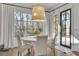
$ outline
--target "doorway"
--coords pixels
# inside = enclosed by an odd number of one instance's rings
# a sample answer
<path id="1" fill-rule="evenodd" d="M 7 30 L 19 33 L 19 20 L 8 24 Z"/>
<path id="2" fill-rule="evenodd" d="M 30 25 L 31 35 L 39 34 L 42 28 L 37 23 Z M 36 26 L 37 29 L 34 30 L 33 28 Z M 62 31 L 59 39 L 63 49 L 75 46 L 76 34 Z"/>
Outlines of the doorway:
<path id="1" fill-rule="evenodd" d="M 71 9 L 67 9 L 67 10 L 60 12 L 60 45 L 68 48 L 71 48 Z"/>

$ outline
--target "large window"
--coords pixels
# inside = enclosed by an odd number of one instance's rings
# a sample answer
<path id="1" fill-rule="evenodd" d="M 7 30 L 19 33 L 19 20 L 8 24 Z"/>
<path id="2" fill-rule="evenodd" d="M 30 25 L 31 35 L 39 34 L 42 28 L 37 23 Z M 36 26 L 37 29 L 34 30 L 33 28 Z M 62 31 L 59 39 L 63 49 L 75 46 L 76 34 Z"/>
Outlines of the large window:
<path id="1" fill-rule="evenodd" d="M 42 32 L 43 32 L 43 23 L 39 23 L 35 22 L 32 21 L 32 15 L 30 14 L 19 12 L 14 12 L 16 22 L 15 27 L 15 31 L 20 30 L 21 32 L 21 36 L 34 35 L 35 30 L 39 30 L 38 29 Z"/>
<path id="2" fill-rule="evenodd" d="M 66 47 L 72 48 L 71 47 L 71 9 L 67 9 L 67 10 L 61 12 L 60 15 L 60 23 L 61 27 L 60 38 L 60 44 Z"/>

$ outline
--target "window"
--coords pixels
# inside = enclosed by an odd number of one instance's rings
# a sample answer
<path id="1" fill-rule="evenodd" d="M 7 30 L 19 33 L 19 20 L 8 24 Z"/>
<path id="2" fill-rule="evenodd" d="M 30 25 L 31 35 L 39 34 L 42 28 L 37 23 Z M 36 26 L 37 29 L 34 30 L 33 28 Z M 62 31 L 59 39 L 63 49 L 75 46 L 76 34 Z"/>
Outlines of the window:
<path id="1" fill-rule="evenodd" d="M 71 9 L 68 9 L 60 13 L 60 24 L 61 28 L 60 31 L 61 29 L 60 38 L 60 44 L 66 47 L 71 48 Z"/>
<path id="2" fill-rule="evenodd" d="M 33 35 L 35 30 L 37 29 L 35 28 L 39 28 L 40 31 L 43 32 L 43 23 L 32 22 L 32 15 L 30 14 L 19 12 L 14 12 L 16 22 L 15 27 L 15 31 L 20 30 L 21 32 L 21 36 Z"/>

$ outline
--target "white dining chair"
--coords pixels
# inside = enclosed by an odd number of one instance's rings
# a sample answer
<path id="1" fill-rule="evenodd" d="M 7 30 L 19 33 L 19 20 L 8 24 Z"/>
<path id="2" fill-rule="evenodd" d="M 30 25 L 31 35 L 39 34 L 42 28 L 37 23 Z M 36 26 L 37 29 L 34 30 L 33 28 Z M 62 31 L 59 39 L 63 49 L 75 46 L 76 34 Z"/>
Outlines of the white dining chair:
<path id="1" fill-rule="evenodd" d="M 35 52 L 36 50 L 35 55 L 41 56 L 46 55 L 47 55 L 47 37 L 49 36 L 37 36 L 36 48 Z"/>
<path id="2" fill-rule="evenodd" d="M 30 43 L 22 44 L 22 42 L 19 35 L 17 36 L 18 46 L 18 56 L 23 56 L 23 51 L 27 49 L 28 51 L 28 55 L 31 55 L 32 50 L 33 46 L 34 45 L 28 44 Z"/>
<path id="3" fill-rule="evenodd" d="M 51 37 L 48 43 L 48 46 L 51 50 L 51 54 L 53 52 L 53 55 L 55 55 L 55 48 L 56 42 L 56 38 L 58 34 L 59 33 L 54 33 L 52 39 Z M 54 51 L 52 51 L 52 50 L 53 50 Z"/>

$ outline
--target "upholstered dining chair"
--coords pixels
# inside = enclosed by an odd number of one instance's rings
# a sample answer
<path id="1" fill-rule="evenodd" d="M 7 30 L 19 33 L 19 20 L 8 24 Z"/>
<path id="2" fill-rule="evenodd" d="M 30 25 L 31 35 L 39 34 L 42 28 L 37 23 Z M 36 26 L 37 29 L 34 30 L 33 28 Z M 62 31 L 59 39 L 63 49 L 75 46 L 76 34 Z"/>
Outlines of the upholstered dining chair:
<path id="1" fill-rule="evenodd" d="M 35 52 L 36 50 L 35 55 L 42 56 L 46 56 L 47 54 L 47 37 L 49 36 L 45 35 L 40 35 L 42 36 L 37 36 L 36 48 Z"/>
<path id="2" fill-rule="evenodd" d="M 55 48 L 56 38 L 58 34 L 59 33 L 54 33 L 52 39 L 51 37 L 48 43 L 48 47 L 52 50 L 50 51 L 53 52 L 54 57 L 55 55 Z"/>
<path id="3" fill-rule="evenodd" d="M 18 56 L 23 56 L 23 51 L 27 49 L 28 51 L 27 56 L 32 55 L 32 51 L 33 45 L 29 44 L 30 43 L 22 44 L 22 42 L 19 35 L 17 36 L 18 46 Z"/>

